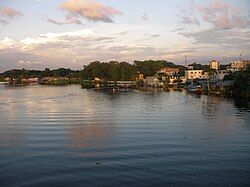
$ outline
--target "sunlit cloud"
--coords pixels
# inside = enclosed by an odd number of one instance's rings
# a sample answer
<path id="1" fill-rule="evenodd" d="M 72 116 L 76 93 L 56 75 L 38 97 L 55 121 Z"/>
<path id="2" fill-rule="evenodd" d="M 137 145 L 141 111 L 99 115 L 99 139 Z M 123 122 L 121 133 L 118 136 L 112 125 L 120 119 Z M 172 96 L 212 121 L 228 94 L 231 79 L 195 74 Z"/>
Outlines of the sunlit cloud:
<path id="1" fill-rule="evenodd" d="M 9 20 L 13 20 L 15 18 L 23 15 L 22 12 L 16 10 L 12 8 L 5 6 L 4 7 L 0 7 L 0 24 L 7 24 L 11 21 Z"/>
<path id="2" fill-rule="evenodd" d="M 70 23 L 81 24 L 82 24 L 82 18 L 87 20 L 97 22 L 95 21 L 108 22 L 113 22 L 113 17 L 117 15 L 122 15 L 121 11 L 117 10 L 116 8 L 104 5 L 99 2 L 95 1 L 85 0 L 67 0 L 67 2 L 63 3 L 60 5 L 60 9 L 66 12 L 66 21 Z"/>
<path id="3" fill-rule="evenodd" d="M 78 38 L 85 37 L 93 36 L 93 32 L 91 30 L 87 29 L 83 30 L 79 30 L 71 32 L 55 33 L 51 33 L 43 34 L 37 37 L 33 38 L 28 37 L 19 41 L 23 42 L 22 43 L 27 45 L 34 44 L 42 44 L 50 42 L 70 42 L 69 39 L 69 38 L 76 37 L 80 37 Z"/>
<path id="4" fill-rule="evenodd" d="M 214 1 L 208 5 L 197 5 L 196 7 L 199 12 L 204 20 L 210 23 L 215 27 L 222 29 L 241 28 L 242 28 L 246 27 L 248 22 L 247 20 L 247 16 L 245 16 L 241 13 L 244 12 L 241 7 L 234 7 L 229 4 L 226 2 L 215 0 L 217 1 Z"/>

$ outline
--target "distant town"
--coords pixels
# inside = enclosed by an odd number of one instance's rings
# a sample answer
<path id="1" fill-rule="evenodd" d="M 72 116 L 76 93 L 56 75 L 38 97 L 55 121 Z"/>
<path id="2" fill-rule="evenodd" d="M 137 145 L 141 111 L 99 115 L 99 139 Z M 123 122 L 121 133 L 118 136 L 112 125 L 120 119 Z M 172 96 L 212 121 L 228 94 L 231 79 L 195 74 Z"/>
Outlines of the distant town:
<path id="1" fill-rule="evenodd" d="M 27 85 L 31 84 L 54 85 L 81 84 L 83 88 L 98 88 L 102 89 L 107 88 L 111 88 L 115 91 L 119 91 L 119 89 L 138 88 L 144 87 L 163 88 L 185 89 L 190 92 L 198 94 L 209 94 L 226 97 L 233 97 L 250 98 L 250 60 L 239 60 L 225 65 L 216 60 L 212 60 L 206 65 L 199 64 L 195 62 L 188 64 L 185 55 L 185 65 L 179 65 L 163 60 L 134 61 L 134 64 L 130 64 L 126 62 L 119 62 L 115 61 L 107 62 L 102 62 L 96 61 L 84 66 L 82 70 L 75 71 L 70 69 L 61 68 L 53 70 L 46 68 L 44 71 L 36 70 L 16 69 L 10 70 L 0 74 L 0 82 L 4 82 L 9 85 Z"/>

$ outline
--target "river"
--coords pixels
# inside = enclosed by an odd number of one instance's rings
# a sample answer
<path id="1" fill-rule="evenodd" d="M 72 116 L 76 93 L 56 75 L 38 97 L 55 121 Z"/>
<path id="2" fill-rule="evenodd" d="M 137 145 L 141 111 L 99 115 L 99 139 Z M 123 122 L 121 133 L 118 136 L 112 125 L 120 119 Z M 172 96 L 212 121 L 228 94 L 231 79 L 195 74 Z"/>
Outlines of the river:
<path id="1" fill-rule="evenodd" d="M 138 91 L 112 94 L 93 90 L 83 89 L 78 85 L 64 86 L 39 86 L 41 85 L 16 87 L 0 84 L 0 187 L 5 187 L 80 186 L 248 186 L 250 178 L 250 110 L 230 99 L 207 96 L 200 97 L 182 92 L 165 92 L 161 91 L 149 92 Z"/>

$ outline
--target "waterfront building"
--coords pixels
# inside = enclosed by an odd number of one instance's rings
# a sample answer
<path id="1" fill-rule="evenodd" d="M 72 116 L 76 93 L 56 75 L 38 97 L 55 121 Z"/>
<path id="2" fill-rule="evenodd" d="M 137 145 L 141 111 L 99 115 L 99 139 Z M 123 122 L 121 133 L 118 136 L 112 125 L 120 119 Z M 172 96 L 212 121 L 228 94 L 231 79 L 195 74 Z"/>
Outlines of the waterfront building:
<path id="1" fill-rule="evenodd" d="M 160 70 L 162 71 L 159 72 L 165 73 L 167 75 L 171 76 L 175 75 L 179 73 L 179 68 L 176 68 L 166 67 Z"/>
<path id="2" fill-rule="evenodd" d="M 187 80 L 202 79 L 207 79 L 208 76 L 207 73 L 202 70 L 186 70 L 185 72 L 185 76 Z"/>
<path id="3" fill-rule="evenodd" d="M 211 60 L 213 61 L 210 61 L 210 68 L 212 69 L 219 70 L 220 66 L 220 62 L 215 60 Z"/>
<path id="4" fill-rule="evenodd" d="M 159 86 L 160 82 L 160 80 L 155 76 L 150 76 L 146 77 L 146 84 L 149 86 Z"/>
<path id="5" fill-rule="evenodd" d="M 218 70 L 215 75 L 215 79 L 222 80 L 226 74 L 227 75 L 228 75 L 230 71 L 226 70 Z"/>
<path id="6" fill-rule="evenodd" d="M 231 69 L 234 71 L 239 71 L 244 69 L 244 65 L 243 61 L 239 60 L 241 61 L 236 61 L 231 63 Z"/>
<path id="7" fill-rule="evenodd" d="M 250 60 L 243 60 L 244 68 L 244 70 L 249 69 L 250 69 Z"/>
<path id="8" fill-rule="evenodd" d="M 184 76 L 178 77 L 180 76 L 170 76 L 169 79 L 170 83 L 169 81 L 169 84 L 177 84 L 180 79 L 182 81 L 179 83 L 186 83 L 186 77 Z"/>

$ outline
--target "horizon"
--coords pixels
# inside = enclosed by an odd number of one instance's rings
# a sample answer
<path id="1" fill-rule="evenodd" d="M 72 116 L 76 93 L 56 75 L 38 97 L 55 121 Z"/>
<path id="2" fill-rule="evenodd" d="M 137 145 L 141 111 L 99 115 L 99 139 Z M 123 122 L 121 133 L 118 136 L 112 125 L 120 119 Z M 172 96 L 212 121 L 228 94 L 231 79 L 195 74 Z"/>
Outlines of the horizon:
<path id="1" fill-rule="evenodd" d="M 87 65 L 91 62 L 96 61 L 104 62 L 115 61 L 132 63 L 136 60 L 155 60 L 160 59 L 180 65 L 184 65 L 184 54 L 188 56 L 188 64 L 195 62 L 205 65 L 213 59 L 225 64 L 241 59 L 250 59 L 250 29 L 249 13 L 250 3 L 246 0 L 229 0 L 225 1 L 211 0 L 169 1 L 159 0 L 157 4 L 150 0 L 140 1 L 88 0 L 28 0 L 24 2 L 16 0 L 0 0 L 0 72 L 12 69 L 27 69 L 42 70 L 46 68 L 55 69 L 63 67 L 78 70 L 82 69 L 83 65 Z"/>

